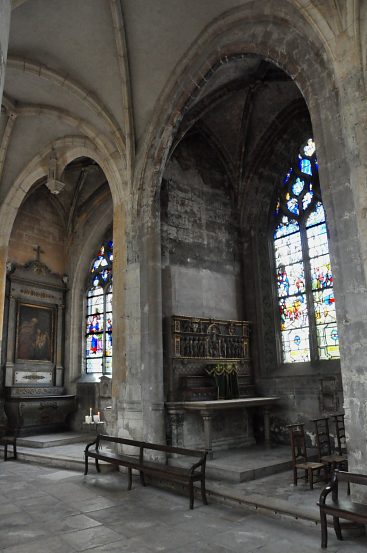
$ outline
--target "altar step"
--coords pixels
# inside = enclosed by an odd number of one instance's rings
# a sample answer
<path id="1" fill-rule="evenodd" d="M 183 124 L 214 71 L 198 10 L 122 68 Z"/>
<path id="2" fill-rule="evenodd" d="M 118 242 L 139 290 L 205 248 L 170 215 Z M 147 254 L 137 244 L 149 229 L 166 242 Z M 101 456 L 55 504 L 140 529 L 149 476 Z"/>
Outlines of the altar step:
<path id="1" fill-rule="evenodd" d="M 262 444 L 249 447 L 219 451 L 215 451 L 214 458 L 207 461 L 206 478 L 215 481 L 222 481 L 234 483 L 239 483 L 258 479 L 287 470 L 291 468 L 290 450 L 289 446 L 279 446 L 272 448 L 265 448 Z M 17 439 L 19 460 L 37 463 L 55 467 L 83 471 L 84 451 L 86 444 L 92 442 L 96 435 L 72 432 L 59 433 L 21 437 Z M 110 464 L 104 468 L 112 468 Z"/>
<path id="2" fill-rule="evenodd" d="M 89 435 L 84 433 L 66 432 L 58 432 L 60 433 L 47 434 L 30 436 L 20 437 L 17 438 L 17 443 L 19 447 L 34 448 L 47 448 L 52 447 L 61 446 L 83 442 L 92 441 L 93 435 Z"/>

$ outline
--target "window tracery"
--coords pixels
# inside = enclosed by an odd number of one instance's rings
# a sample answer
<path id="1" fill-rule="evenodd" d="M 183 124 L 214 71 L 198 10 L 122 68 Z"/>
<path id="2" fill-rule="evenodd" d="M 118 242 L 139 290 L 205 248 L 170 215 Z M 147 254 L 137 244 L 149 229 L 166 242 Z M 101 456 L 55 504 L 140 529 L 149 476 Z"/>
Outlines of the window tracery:
<path id="1" fill-rule="evenodd" d="M 326 360 L 339 358 L 339 345 L 333 288 L 333 279 L 330 261 L 325 213 L 322 202 L 319 181 L 315 142 L 310 138 L 300 150 L 296 162 L 288 172 L 278 190 L 274 219 L 273 242 L 275 261 L 277 297 L 280 321 L 280 331 L 283 363 L 306 362 L 312 360 Z"/>

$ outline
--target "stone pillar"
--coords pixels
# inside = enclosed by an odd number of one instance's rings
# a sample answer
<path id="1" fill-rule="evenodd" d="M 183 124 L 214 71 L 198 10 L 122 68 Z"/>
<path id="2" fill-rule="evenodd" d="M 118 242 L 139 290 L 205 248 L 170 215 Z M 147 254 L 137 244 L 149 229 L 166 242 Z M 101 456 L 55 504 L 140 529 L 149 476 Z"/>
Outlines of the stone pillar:
<path id="1" fill-rule="evenodd" d="M 8 41 L 10 25 L 11 5 L 11 0 L 0 0 L 0 104 L 2 99 L 5 76 L 5 70 L 7 55 L 8 45 Z"/>
<path id="2" fill-rule="evenodd" d="M 316 141 L 321 144 L 318 150 L 322 193 L 327 216 L 330 238 L 330 249 L 335 287 L 336 308 L 341 351 L 341 364 L 343 387 L 346 431 L 348 440 L 348 451 L 349 471 L 365 473 L 367 458 L 367 383 L 366 370 L 367 348 L 367 251 L 366 243 L 367 229 L 367 189 L 366 185 L 367 163 L 367 138 L 365 130 L 365 122 L 367 118 L 367 101 L 362 68 L 357 61 L 357 54 L 352 63 L 353 44 L 342 44 L 347 38 L 340 37 L 340 50 L 351 52 L 348 58 L 342 56 L 336 64 L 338 79 L 338 113 L 335 117 L 335 108 L 327 97 L 323 98 L 321 108 L 323 115 L 322 132 L 318 138 L 316 125 Z"/>
<path id="3" fill-rule="evenodd" d="M 121 213 L 114 211 L 114 244 L 119 248 L 122 241 L 128 240 L 128 260 L 124 267 L 119 258 L 122 252 L 114 250 L 114 333 L 119 341 L 119 345 L 114 341 L 113 376 L 113 399 L 116 415 L 116 431 L 120 436 L 162 443 L 166 442 L 163 385 L 163 358 L 162 335 L 160 231 L 159 213 L 149 217 L 122 224 Z M 128 229 L 128 238 L 121 236 L 124 226 Z M 115 357 L 116 350 L 119 357 Z"/>
<path id="4" fill-rule="evenodd" d="M 127 357 L 126 353 L 128 340 L 126 334 L 127 330 L 126 319 L 126 267 L 127 263 L 126 250 L 126 206 L 119 204 L 114 205 L 113 224 L 114 255 L 113 268 L 113 312 L 114 316 L 113 323 L 113 362 L 112 385 L 111 389 L 113 414 L 111 418 L 111 431 L 118 434 L 130 436 L 126 423 L 124 413 L 124 402 L 128 377 L 127 364 Z"/>
<path id="5" fill-rule="evenodd" d="M 159 200 L 151 211 L 151 220 L 147 221 L 140 236 L 140 291 L 141 313 L 141 381 L 144 440 L 162 443 L 166 442 L 165 429 L 163 360 L 162 303 L 161 276 L 161 244 L 160 221 Z"/>

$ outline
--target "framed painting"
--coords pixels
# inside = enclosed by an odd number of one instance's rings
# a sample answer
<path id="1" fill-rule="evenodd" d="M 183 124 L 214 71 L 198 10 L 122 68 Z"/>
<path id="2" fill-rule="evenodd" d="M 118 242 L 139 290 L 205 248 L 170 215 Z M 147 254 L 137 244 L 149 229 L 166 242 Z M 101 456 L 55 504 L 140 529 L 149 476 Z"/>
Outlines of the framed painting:
<path id="1" fill-rule="evenodd" d="M 53 361 L 54 328 L 54 321 L 55 313 L 54 308 L 23 303 L 18 303 L 16 343 L 16 358 L 20 360 Z"/>

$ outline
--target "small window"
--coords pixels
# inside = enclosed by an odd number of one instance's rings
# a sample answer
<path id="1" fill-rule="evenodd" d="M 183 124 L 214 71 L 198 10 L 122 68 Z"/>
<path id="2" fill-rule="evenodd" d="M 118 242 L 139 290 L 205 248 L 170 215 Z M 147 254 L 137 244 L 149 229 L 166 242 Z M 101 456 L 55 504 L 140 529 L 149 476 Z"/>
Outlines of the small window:
<path id="1" fill-rule="evenodd" d="M 98 254 L 91 264 L 89 283 L 87 294 L 87 305 L 86 328 L 85 338 L 86 344 L 86 372 L 98 374 L 112 374 L 112 322 L 113 318 L 112 311 L 112 275 L 113 253 L 113 241 L 106 241 L 100 248 Z"/>
<path id="2" fill-rule="evenodd" d="M 320 191 L 315 143 L 310 138 L 299 152 L 296 162 L 289 170 L 278 190 L 274 216 L 273 241 L 275 260 L 277 299 L 279 312 L 282 353 L 282 361 L 286 363 L 305 362 L 313 360 L 327 360 L 339 358 L 339 345 L 333 288 L 333 279 L 329 254 L 327 225 Z"/>

